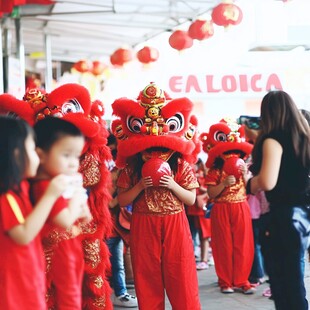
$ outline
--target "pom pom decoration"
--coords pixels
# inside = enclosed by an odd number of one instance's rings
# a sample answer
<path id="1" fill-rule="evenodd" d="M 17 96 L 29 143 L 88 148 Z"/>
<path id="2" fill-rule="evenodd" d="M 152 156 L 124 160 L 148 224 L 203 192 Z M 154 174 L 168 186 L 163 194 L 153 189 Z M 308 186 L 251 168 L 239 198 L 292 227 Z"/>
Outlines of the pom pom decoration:
<path id="1" fill-rule="evenodd" d="M 171 169 L 169 163 L 159 158 L 152 158 L 147 161 L 144 164 L 142 168 L 142 178 L 146 177 L 151 176 L 153 184 L 153 186 L 159 186 L 159 182 L 162 176 L 167 175 L 171 175 Z"/>
<path id="2" fill-rule="evenodd" d="M 231 175 L 235 176 L 236 179 L 238 179 L 242 176 L 242 172 L 240 170 L 240 166 L 244 164 L 244 161 L 240 158 L 236 156 L 232 156 L 225 160 L 223 168 L 223 171 L 229 175 Z"/>

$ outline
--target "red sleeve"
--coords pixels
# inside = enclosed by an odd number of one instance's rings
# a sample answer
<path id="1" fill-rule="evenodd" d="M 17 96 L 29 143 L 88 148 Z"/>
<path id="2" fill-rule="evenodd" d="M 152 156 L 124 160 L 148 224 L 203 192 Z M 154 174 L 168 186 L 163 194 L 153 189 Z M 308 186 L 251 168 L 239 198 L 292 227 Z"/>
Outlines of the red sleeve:
<path id="1" fill-rule="evenodd" d="M 220 171 L 217 169 L 215 169 L 211 168 L 210 170 L 209 168 L 207 175 L 205 179 L 205 185 L 215 185 L 219 184 L 220 178 Z"/>
<path id="2" fill-rule="evenodd" d="M 175 180 L 179 185 L 188 190 L 199 188 L 199 184 L 196 177 L 192 167 L 189 163 L 181 159 L 179 163 L 178 171 L 176 175 Z"/>
<path id="3" fill-rule="evenodd" d="M 130 172 L 128 168 L 127 167 L 123 169 L 120 174 L 117 181 L 117 187 L 127 189 L 132 187 L 132 183 L 130 175 Z"/>
<path id="4" fill-rule="evenodd" d="M 25 181 L 21 185 L 22 191 L 19 196 L 15 193 L 11 191 L 7 193 L 0 196 L 0 217 L 4 230 L 7 231 L 22 223 L 19 220 L 16 216 L 10 203 L 8 200 L 6 195 L 9 194 L 14 197 L 15 200 L 23 218 L 26 218 L 32 211 L 32 206 L 29 198 L 27 182 Z"/>

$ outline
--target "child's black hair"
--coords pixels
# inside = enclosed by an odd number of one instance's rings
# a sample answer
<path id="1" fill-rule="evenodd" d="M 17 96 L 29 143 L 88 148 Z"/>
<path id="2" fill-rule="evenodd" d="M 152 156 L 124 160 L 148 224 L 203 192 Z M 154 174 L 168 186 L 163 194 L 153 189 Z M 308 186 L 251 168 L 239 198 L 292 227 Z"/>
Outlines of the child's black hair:
<path id="1" fill-rule="evenodd" d="M 24 120 L 6 116 L 0 116 L 0 195 L 8 191 L 8 190 L 12 190 L 16 192 L 20 192 L 20 184 L 24 177 L 25 172 L 29 159 L 27 155 L 25 144 L 26 139 L 30 135 L 34 138 L 35 136 L 33 130 Z"/>
<path id="2" fill-rule="evenodd" d="M 79 137 L 83 137 L 83 135 L 78 127 L 71 123 L 67 121 L 60 118 L 54 117 L 47 117 L 35 123 L 34 130 L 36 134 L 37 140 L 36 146 L 47 152 L 51 147 L 59 138 L 67 136 Z"/>

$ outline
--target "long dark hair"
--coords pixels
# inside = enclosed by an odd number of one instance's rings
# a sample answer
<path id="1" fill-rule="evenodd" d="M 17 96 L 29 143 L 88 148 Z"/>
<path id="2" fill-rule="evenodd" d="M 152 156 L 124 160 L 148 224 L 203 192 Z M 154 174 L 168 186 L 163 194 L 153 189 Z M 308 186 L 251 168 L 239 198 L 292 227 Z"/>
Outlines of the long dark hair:
<path id="1" fill-rule="evenodd" d="M 25 121 L 11 117 L 5 116 L 0 116 L 0 194 L 7 192 L 8 190 L 12 190 L 16 192 L 20 192 L 20 184 L 23 179 L 26 168 L 29 161 L 25 146 L 25 141 L 30 134 L 34 137 L 34 133 L 32 129 Z"/>
<path id="2" fill-rule="evenodd" d="M 279 91 L 271 91 L 264 96 L 261 105 L 261 132 L 257 140 L 253 150 L 253 161 L 254 163 L 261 160 L 262 152 L 262 142 L 265 136 L 271 133 L 280 133 L 284 134 L 291 144 L 295 154 L 305 168 L 310 167 L 310 130 L 302 115 L 290 95 L 283 91 L 277 90 Z"/>

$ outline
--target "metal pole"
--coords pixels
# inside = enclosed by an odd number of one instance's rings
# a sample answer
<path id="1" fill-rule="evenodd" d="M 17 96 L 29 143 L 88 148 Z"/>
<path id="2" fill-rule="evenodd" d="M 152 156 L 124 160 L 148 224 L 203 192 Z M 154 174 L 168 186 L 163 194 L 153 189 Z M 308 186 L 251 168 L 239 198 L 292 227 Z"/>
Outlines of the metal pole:
<path id="1" fill-rule="evenodd" d="M 2 37 L 2 25 L 0 22 L 0 93 L 1 95 L 4 91 L 4 79 L 3 62 L 3 54 Z"/>
<path id="2" fill-rule="evenodd" d="M 45 60 L 46 64 L 45 77 L 45 89 L 48 93 L 49 92 L 52 90 L 52 83 L 53 79 L 52 72 L 52 54 L 51 43 L 51 39 L 49 35 L 45 35 Z"/>
<path id="3" fill-rule="evenodd" d="M 4 92 L 8 92 L 8 80 L 9 68 L 8 61 L 10 53 L 11 37 L 11 33 L 9 29 L 5 28 L 4 27 L 4 31 L 3 35 L 4 39 L 3 58 L 3 82 Z"/>
<path id="4" fill-rule="evenodd" d="M 13 21 L 15 21 L 16 41 L 16 56 L 19 60 L 20 66 L 20 80 L 21 94 L 22 96 L 25 92 L 25 53 L 24 46 L 22 40 L 21 25 L 20 18 L 17 18 Z"/>

